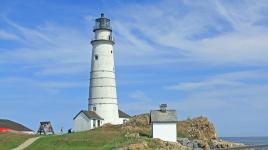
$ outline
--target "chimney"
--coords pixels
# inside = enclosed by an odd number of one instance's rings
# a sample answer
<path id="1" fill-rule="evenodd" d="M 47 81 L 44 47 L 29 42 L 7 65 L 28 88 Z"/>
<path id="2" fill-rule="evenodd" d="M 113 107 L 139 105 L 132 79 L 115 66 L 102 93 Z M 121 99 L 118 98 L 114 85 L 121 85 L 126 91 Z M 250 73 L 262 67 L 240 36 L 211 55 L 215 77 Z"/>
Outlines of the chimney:
<path id="1" fill-rule="evenodd" d="M 162 112 L 166 112 L 167 104 L 161 104 L 160 107 L 160 111 Z"/>

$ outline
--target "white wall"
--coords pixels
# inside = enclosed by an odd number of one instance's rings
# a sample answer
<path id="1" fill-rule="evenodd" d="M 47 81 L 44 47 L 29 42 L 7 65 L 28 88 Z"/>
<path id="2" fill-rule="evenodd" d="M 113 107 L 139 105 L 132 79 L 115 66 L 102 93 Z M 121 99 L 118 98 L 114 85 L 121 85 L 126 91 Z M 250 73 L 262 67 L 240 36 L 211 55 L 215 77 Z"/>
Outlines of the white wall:
<path id="1" fill-rule="evenodd" d="M 80 113 L 74 120 L 74 129 L 72 129 L 76 132 L 90 130 L 91 128 L 91 123 L 90 119 L 87 118 L 84 113 Z"/>
<path id="2" fill-rule="evenodd" d="M 177 142 L 177 134 L 176 123 L 153 123 L 152 127 L 153 133 L 153 138 L 159 138 L 165 141 L 168 141 Z"/>
<path id="3" fill-rule="evenodd" d="M 127 121 L 130 119 L 128 118 L 119 118 L 119 124 L 123 124 L 125 119 Z"/>
<path id="4" fill-rule="evenodd" d="M 119 118 L 117 100 L 116 84 L 115 75 L 114 56 L 113 47 L 113 43 L 108 41 L 96 41 L 92 43 L 93 49 L 92 49 L 91 72 L 90 76 L 89 103 L 89 110 L 93 111 L 94 106 L 96 108 L 95 112 L 104 119 L 103 123 L 119 124 Z M 95 35 L 95 39 L 104 39 L 108 40 L 112 33 L 111 31 L 107 30 L 96 30 Z M 97 60 L 94 56 L 98 56 Z"/>

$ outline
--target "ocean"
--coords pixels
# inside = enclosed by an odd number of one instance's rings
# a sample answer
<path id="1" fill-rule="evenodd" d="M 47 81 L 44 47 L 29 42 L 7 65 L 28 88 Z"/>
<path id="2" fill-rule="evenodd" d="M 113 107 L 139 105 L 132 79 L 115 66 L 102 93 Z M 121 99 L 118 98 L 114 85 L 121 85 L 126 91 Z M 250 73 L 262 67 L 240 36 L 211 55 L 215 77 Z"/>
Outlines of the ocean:
<path id="1" fill-rule="evenodd" d="M 268 137 L 221 137 L 221 139 L 228 141 L 240 143 L 242 143 L 246 145 L 259 145 L 268 144 Z M 268 150 L 268 147 L 264 147 L 262 148 L 255 148 L 255 150 Z"/>

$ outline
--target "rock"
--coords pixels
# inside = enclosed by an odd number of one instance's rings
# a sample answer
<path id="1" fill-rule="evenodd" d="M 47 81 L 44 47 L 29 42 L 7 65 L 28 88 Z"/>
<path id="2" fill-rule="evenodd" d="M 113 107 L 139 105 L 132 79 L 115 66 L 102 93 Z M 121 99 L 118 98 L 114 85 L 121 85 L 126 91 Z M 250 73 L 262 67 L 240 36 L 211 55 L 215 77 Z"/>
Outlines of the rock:
<path id="1" fill-rule="evenodd" d="M 192 150 L 194 148 L 194 144 L 191 142 L 187 144 L 187 147 L 190 147 Z"/>
<path id="2" fill-rule="evenodd" d="M 117 149 L 119 150 L 191 150 L 191 149 L 176 142 L 171 142 L 163 141 L 159 139 L 154 139 L 148 138 L 146 139 L 141 140 L 137 143 L 131 144 L 126 147 L 120 148 Z"/>
<path id="3" fill-rule="evenodd" d="M 122 129 L 124 132 L 131 133 L 139 133 L 140 135 L 149 136 L 151 135 L 151 126 L 149 125 L 149 121 L 150 119 L 149 114 L 142 114 L 140 115 L 134 116 L 130 118 L 130 120 L 126 122 L 126 123 L 122 125 Z"/>
<path id="4" fill-rule="evenodd" d="M 196 139 L 209 141 L 212 139 L 217 139 L 217 136 L 216 131 L 212 123 L 208 121 L 209 120 L 205 117 L 200 116 L 202 117 L 197 117 L 192 119 L 188 119 L 183 121 L 179 121 L 177 124 L 177 130 L 178 136 L 190 138 L 188 139 Z"/>
<path id="5" fill-rule="evenodd" d="M 187 138 L 177 138 L 177 141 L 181 144 L 185 146 L 189 143 L 190 143 L 190 140 Z"/>
<path id="6" fill-rule="evenodd" d="M 155 139 L 149 138 L 151 135 L 151 127 L 149 124 L 150 119 L 149 114 L 144 114 L 131 117 L 129 121 L 122 125 L 120 125 L 120 129 L 123 134 L 127 137 L 136 139 L 129 145 L 118 149 L 125 150 L 137 149 L 154 150 L 171 150 L 175 149 L 188 150 L 192 149 L 193 150 L 208 150 L 211 148 L 227 148 L 237 146 L 241 146 L 242 144 L 223 141 L 217 137 L 216 131 L 212 123 L 208 121 L 207 117 L 198 117 L 177 122 L 178 143 L 169 142 L 163 141 L 159 139 Z"/>
<path id="7" fill-rule="evenodd" d="M 145 141 L 140 143 L 130 144 L 127 148 L 127 150 L 142 150 L 149 149 L 148 144 L 147 146 L 147 141 L 146 143 Z"/>
<path id="8" fill-rule="evenodd" d="M 220 139 L 216 140 L 211 140 L 211 147 L 214 148 L 231 148 L 240 146 L 244 146 L 244 144 L 231 142 L 222 140 Z M 253 150 L 249 148 L 250 149 L 244 149 L 247 150 Z"/>

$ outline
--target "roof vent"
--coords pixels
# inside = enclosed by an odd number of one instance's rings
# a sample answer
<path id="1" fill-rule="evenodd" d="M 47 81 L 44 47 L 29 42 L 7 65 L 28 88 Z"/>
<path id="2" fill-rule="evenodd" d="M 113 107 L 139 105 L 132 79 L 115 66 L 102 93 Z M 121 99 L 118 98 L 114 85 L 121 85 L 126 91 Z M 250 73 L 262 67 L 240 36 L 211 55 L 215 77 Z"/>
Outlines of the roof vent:
<path id="1" fill-rule="evenodd" d="M 166 112 L 167 104 L 161 104 L 160 107 L 160 111 L 162 112 Z"/>

